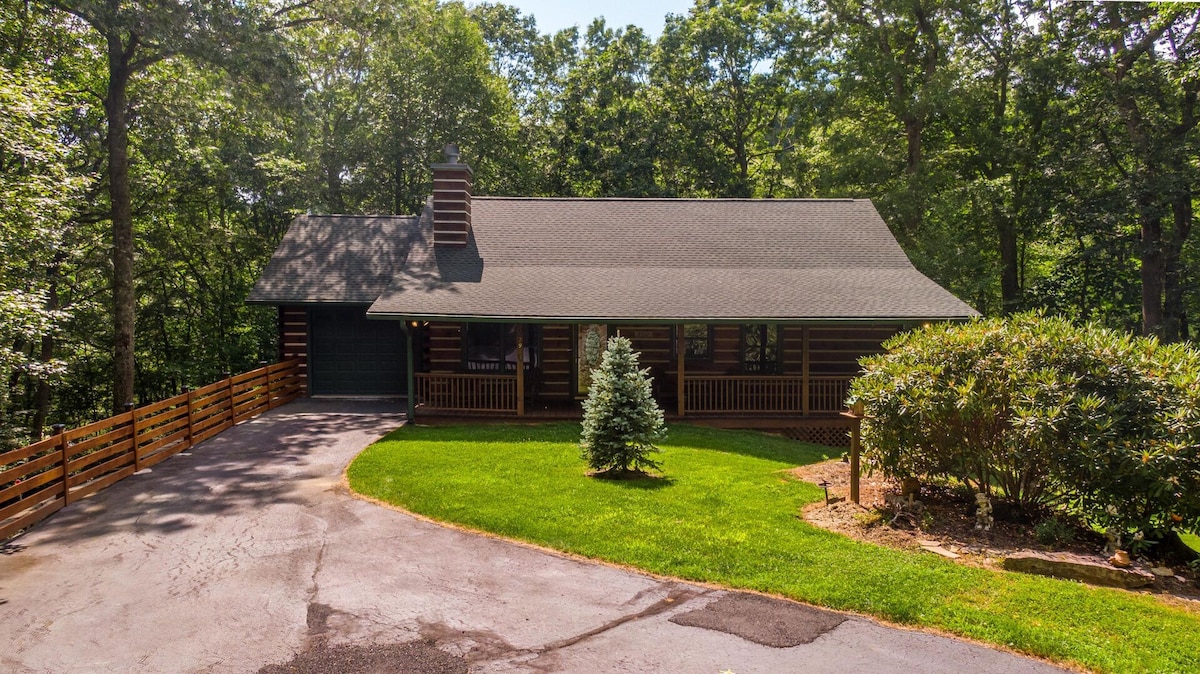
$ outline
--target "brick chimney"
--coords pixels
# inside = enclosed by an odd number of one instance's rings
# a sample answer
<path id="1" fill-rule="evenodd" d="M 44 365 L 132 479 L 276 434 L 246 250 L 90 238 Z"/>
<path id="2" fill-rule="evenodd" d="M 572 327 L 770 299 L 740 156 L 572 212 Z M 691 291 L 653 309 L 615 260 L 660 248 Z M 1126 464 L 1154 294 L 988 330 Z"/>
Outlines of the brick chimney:
<path id="1" fill-rule="evenodd" d="M 469 165 L 459 162 L 459 151 L 455 145 L 449 144 L 444 149 L 445 163 L 433 164 L 433 206 L 434 240 L 435 246 L 460 247 L 466 246 L 471 229 L 471 213 L 472 171 Z"/>

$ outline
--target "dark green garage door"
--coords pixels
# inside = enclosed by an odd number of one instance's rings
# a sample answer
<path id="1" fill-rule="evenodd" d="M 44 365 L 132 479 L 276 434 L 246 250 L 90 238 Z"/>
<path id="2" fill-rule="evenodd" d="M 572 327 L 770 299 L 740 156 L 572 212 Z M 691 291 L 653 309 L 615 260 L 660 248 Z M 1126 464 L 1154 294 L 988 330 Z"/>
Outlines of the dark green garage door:
<path id="1" fill-rule="evenodd" d="M 368 320 L 365 315 L 366 307 L 358 308 L 333 308 L 309 309 L 310 342 L 308 370 L 311 390 L 314 395 L 401 395 L 405 392 L 406 372 L 405 336 L 399 321 L 383 320 Z"/>

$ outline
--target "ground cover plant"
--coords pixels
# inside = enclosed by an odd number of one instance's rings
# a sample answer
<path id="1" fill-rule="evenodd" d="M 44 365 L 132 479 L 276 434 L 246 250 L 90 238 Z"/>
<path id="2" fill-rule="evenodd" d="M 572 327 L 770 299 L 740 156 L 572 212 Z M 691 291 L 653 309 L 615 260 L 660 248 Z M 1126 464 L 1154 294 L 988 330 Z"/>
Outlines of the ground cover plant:
<path id="1" fill-rule="evenodd" d="M 1017 504 L 1027 513 L 1052 507 L 1098 529 L 1113 528 L 1135 552 L 1153 553 L 1179 549 L 1177 534 L 1200 528 L 1200 352 L 1185 344 L 1168 345 L 1090 324 L 1080 326 L 1060 318 L 1023 314 L 1007 318 L 927 326 L 895 336 L 884 344 L 888 352 L 863 359 L 864 373 L 852 384 L 851 397 L 864 403 L 863 442 L 867 464 L 892 477 L 946 478 Z"/>
<path id="2" fill-rule="evenodd" d="M 792 479 L 786 471 L 797 465 L 821 460 L 830 449 L 751 432 L 720 431 L 677 424 L 660 446 L 670 470 L 665 480 L 587 480 L 585 463 L 577 453 L 578 424 L 563 423 L 537 426 L 402 427 L 363 452 L 347 469 L 351 488 L 360 493 L 441 520 L 602 560 L 635 566 L 655 573 L 772 593 L 838 609 L 857 611 L 901 623 L 939 629 L 1026 652 L 1109 671 L 1184 671 L 1200 669 L 1200 612 L 1151 597 L 1052 579 L 963 567 L 933 555 L 900 551 L 863 543 L 808 525 L 797 516 L 803 506 L 823 497 L 819 487 Z"/>

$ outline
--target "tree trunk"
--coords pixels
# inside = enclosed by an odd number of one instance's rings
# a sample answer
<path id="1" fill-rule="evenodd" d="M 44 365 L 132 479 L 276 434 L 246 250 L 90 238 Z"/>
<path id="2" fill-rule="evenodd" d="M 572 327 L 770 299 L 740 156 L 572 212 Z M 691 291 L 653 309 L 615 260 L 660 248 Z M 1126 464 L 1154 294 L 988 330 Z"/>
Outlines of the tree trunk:
<path id="1" fill-rule="evenodd" d="M 1184 300 L 1184 290 L 1186 285 L 1184 266 L 1181 259 L 1183 247 L 1190 236 L 1193 214 L 1191 190 L 1186 190 L 1172 199 L 1173 228 L 1164 247 L 1163 339 L 1169 343 L 1188 339 Z"/>
<path id="2" fill-rule="evenodd" d="M 123 411 L 125 403 L 134 401 L 134 355 L 135 301 L 134 276 L 134 248 L 128 146 L 127 90 L 130 76 L 129 56 L 119 32 L 114 30 L 107 34 L 109 78 L 105 103 L 107 122 L 108 173 L 112 228 L 113 296 L 113 343 L 112 408 L 115 414 Z"/>
<path id="3" fill-rule="evenodd" d="M 30 425 L 31 435 L 39 439 L 43 438 L 50 405 L 50 385 L 45 376 L 38 378 L 34 402 L 34 415 Z M 58 290 L 61 265 L 66 255 L 61 251 L 56 254 L 48 274 L 49 278 L 49 293 L 47 307 L 50 311 L 57 311 L 60 306 Z M 40 362 L 44 364 L 48 363 L 52 360 L 56 342 L 52 333 L 42 335 L 39 357 Z"/>
<path id="4" fill-rule="evenodd" d="M 1141 228 L 1141 238 L 1140 253 L 1141 267 L 1140 274 L 1142 294 L 1143 335 L 1164 337 L 1163 295 L 1164 263 L 1161 230 L 1161 219 L 1147 210 L 1152 206 L 1145 203 L 1139 216 Z"/>
<path id="5" fill-rule="evenodd" d="M 907 151 L 906 160 L 906 174 L 913 175 L 918 172 L 922 159 L 922 121 L 911 113 L 906 113 L 902 119 L 905 130 Z"/>
<path id="6" fill-rule="evenodd" d="M 995 208 L 993 214 L 997 230 L 999 251 L 1001 260 L 1001 282 L 1002 312 L 1006 315 L 1012 314 L 1019 308 L 1021 291 L 1019 277 L 1018 237 L 1014 219 L 999 208 Z"/>

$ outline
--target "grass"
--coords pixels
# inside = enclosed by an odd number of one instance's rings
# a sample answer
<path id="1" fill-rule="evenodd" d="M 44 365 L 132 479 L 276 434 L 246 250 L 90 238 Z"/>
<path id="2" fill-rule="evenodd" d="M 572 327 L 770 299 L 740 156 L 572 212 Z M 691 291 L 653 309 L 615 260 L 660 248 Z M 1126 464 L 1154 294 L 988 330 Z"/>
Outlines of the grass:
<path id="1" fill-rule="evenodd" d="M 1181 534 L 1182 541 L 1193 549 L 1200 552 L 1200 536 L 1193 534 Z"/>
<path id="2" fill-rule="evenodd" d="M 637 567 L 659 574 L 772 593 L 816 604 L 873 615 L 894 622 L 942 630 L 1029 653 L 1107 671 L 1200 671 L 1200 614 L 1151 597 L 1046 578 L 970 568 L 924 553 L 905 552 L 859 542 L 810 526 L 797 517 L 801 506 L 822 498 L 820 488 L 790 478 L 784 471 L 794 465 L 818 461 L 831 450 L 752 432 L 721 431 L 676 424 L 663 448 L 664 479 L 611 482 L 587 477 L 576 447 L 578 424 L 534 426 L 403 427 L 365 450 L 347 469 L 353 490 L 437 519 L 589 557 Z"/>

